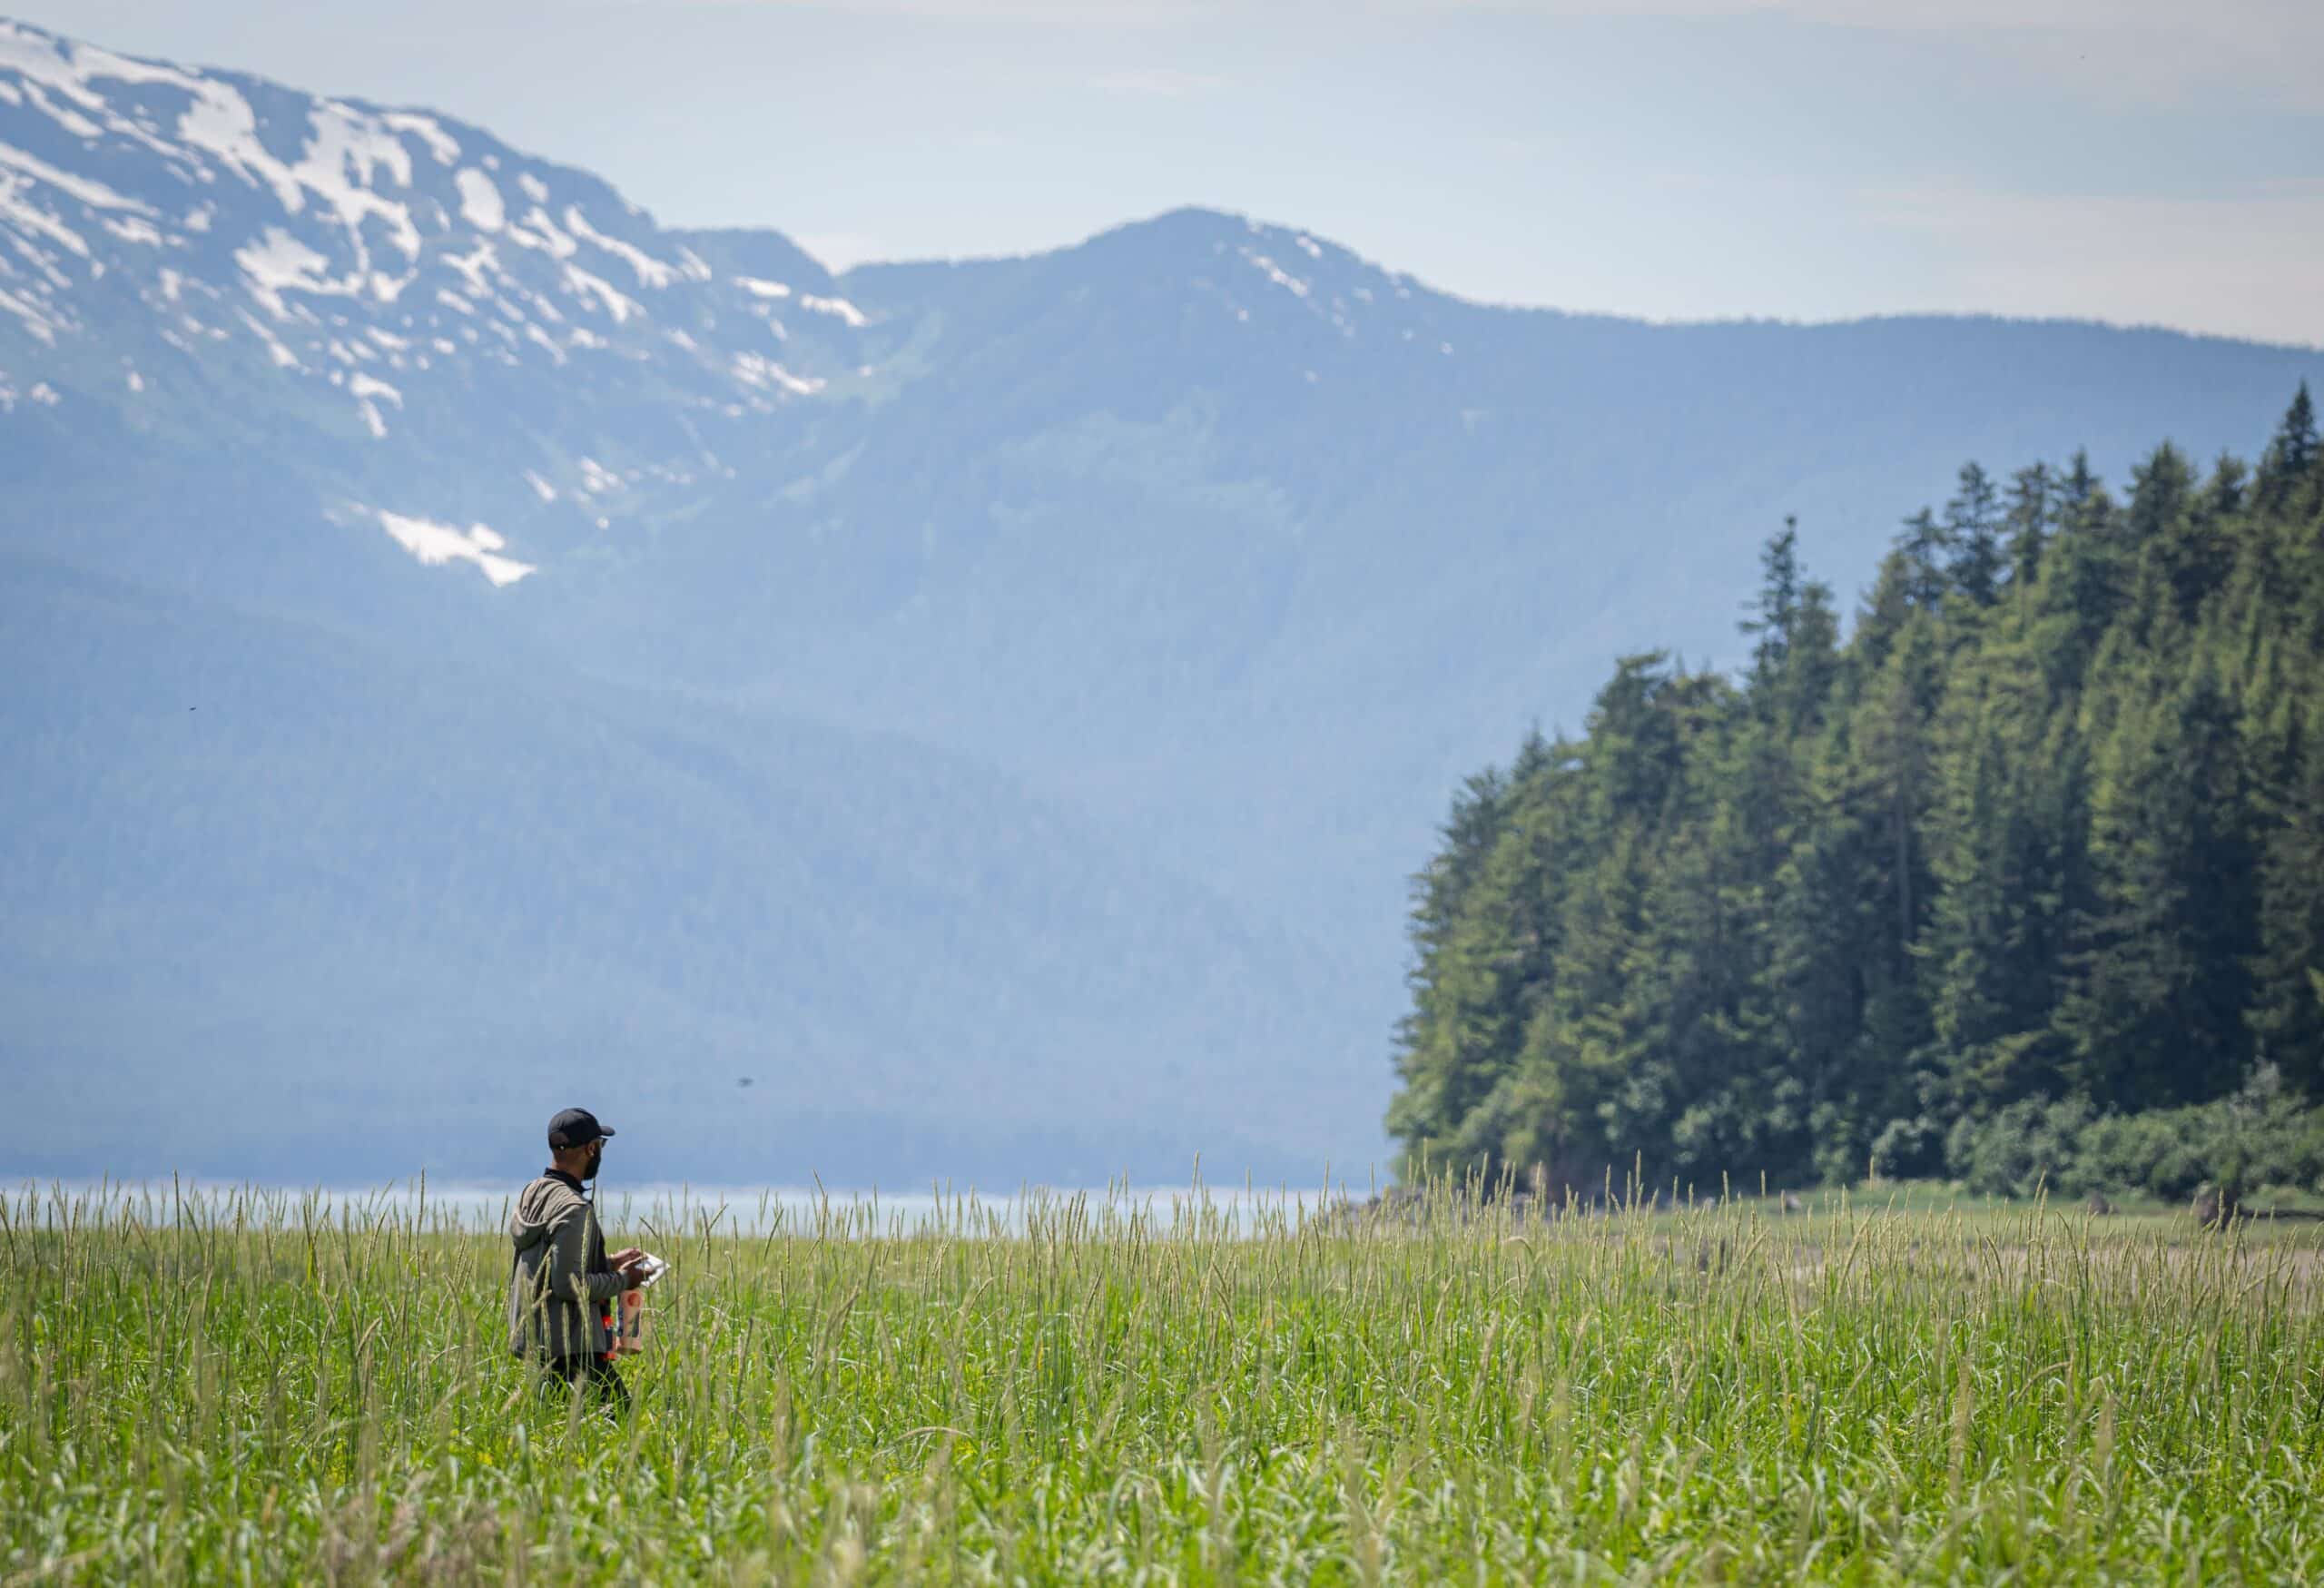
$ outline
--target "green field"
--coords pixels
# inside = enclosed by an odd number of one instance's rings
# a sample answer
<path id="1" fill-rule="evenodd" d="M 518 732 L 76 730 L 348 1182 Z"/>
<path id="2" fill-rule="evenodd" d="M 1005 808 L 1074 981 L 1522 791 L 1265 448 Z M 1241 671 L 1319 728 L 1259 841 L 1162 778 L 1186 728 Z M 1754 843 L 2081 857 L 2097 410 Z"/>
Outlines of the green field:
<path id="1" fill-rule="evenodd" d="M 1904 1211 L 1865 1193 L 1786 1217 L 1765 1202 L 1521 1223 L 1503 1211 L 1382 1225 L 1085 1198 L 950 1212 L 911 1236 L 859 1210 L 782 1218 L 643 1208 L 610 1230 L 672 1258 L 627 1421 L 614 1426 L 566 1394 L 545 1395 L 504 1350 L 505 1240 L 453 1214 L 385 1200 L 351 1208 L 239 1195 L 185 1201 L 48 1193 L 8 1204 L 0 1339 L 0 1582 L 651 1581 L 911 1582 L 2324 1581 L 2324 1357 L 2318 1226 L 2253 1224 L 2205 1235 L 2182 1215 L 2100 1218 L 2053 1207 Z"/>

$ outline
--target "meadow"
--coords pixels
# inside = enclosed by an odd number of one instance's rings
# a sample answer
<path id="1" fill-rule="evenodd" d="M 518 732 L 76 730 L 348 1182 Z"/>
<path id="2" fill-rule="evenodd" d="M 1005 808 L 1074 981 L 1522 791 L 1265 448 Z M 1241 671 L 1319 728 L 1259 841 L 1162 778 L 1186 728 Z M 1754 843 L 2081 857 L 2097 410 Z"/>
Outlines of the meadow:
<path id="1" fill-rule="evenodd" d="M 2182 1214 L 2102 1218 L 2036 1201 L 2002 1208 L 1857 1192 L 1788 1215 L 1760 1198 L 1540 1220 L 1450 1198 L 1395 1219 L 1304 1216 L 1298 1206 L 1041 1197 L 1000 1208 L 951 1198 L 911 1219 L 864 1208 L 609 1207 L 609 1234 L 669 1258 L 625 1420 L 538 1384 L 505 1349 L 506 1240 L 471 1210 L 163 1188 L 161 1194 L 24 1189 L 6 1198 L 0 1336 L 0 1582 L 2288 1582 L 2324 1580 L 2324 1358 L 2318 1226 L 2253 1223 L 2207 1234 Z"/>

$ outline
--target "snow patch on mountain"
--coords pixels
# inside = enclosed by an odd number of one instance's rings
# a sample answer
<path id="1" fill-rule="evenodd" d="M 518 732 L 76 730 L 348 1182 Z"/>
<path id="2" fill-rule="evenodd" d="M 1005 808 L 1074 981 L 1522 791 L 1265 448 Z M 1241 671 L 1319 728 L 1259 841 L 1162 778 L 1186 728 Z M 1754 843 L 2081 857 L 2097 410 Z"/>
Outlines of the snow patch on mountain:
<path id="1" fill-rule="evenodd" d="M 1309 295 L 1312 286 L 1305 281 L 1293 276 L 1282 269 L 1268 256 L 1246 248 L 1242 252 L 1243 257 L 1267 277 L 1273 283 L 1291 291 L 1295 296 L 1305 300 Z"/>
<path id="2" fill-rule="evenodd" d="M 65 173 L 25 152 L 0 143 L 0 166 L 7 166 L 36 181 L 46 183 L 96 209 L 124 210 L 145 215 L 154 213 L 151 206 L 118 193 L 101 182 Z"/>
<path id="3" fill-rule="evenodd" d="M 498 189 L 487 173 L 474 167 L 463 167 L 457 172 L 455 179 L 461 200 L 460 212 L 464 220 L 484 231 L 497 232 L 503 230 L 507 222 L 506 204 Z"/>
<path id="4" fill-rule="evenodd" d="M 34 305 L 5 289 L 0 289 L 0 311 L 15 316 L 24 322 L 29 333 L 43 343 L 53 346 L 55 340 L 56 324 Z"/>
<path id="5" fill-rule="evenodd" d="M 508 237 L 521 245 L 547 252 L 551 257 L 561 260 L 568 259 L 579 252 L 579 243 L 556 225 L 542 206 L 536 204 L 527 213 L 520 223 L 508 229 Z"/>
<path id="6" fill-rule="evenodd" d="M 122 220 L 108 215 L 100 222 L 106 232 L 124 241 L 150 247 L 160 247 L 166 242 L 162 232 L 151 222 L 135 216 Z"/>
<path id="7" fill-rule="evenodd" d="M 633 314 L 644 314 L 643 305 L 623 294 L 602 278 L 568 263 L 564 271 L 568 291 L 586 302 L 592 299 L 618 323 L 625 323 Z"/>
<path id="8" fill-rule="evenodd" d="M 634 245 L 602 233 L 593 227 L 576 206 L 567 205 L 563 215 L 568 232 L 626 262 L 635 275 L 641 287 L 651 291 L 665 288 L 681 274 L 680 269 L 650 256 Z"/>
<path id="9" fill-rule="evenodd" d="M 775 387 L 796 395 L 812 395 L 822 390 L 826 382 L 819 378 L 803 378 L 793 375 L 781 365 L 758 354 L 743 351 L 734 355 L 734 369 L 737 379 L 754 388 Z"/>
<path id="10" fill-rule="evenodd" d="M 851 328 L 859 329 L 868 324 L 868 319 L 853 303 L 845 299 L 801 294 L 798 301 L 802 308 L 837 318 Z"/>
<path id="11" fill-rule="evenodd" d="M 271 361 L 277 368 L 300 371 L 304 368 L 297 356 L 267 327 L 246 311 L 237 310 L 237 315 L 266 349 Z"/>
<path id="12" fill-rule="evenodd" d="M 346 295 L 353 290 L 350 283 L 332 280 L 320 273 L 330 261 L 280 226 L 269 228 L 259 242 L 242 245 L 233 255 L 247 278 L 251 295 L 278 320 L 291 319 L 291 311 L 281 298 L 283 291 L 324 295 Z"/>
<path id="13" fill-rule="evenodd" d="M 310 123 L 313 136 L 293 174 L 302 186 L 327 202 L 344 226 L 359 261 L 368 262 L 363 222 L 375 218 L 385 222 L 397 247 L 408 261 L 419 258 L 421 237 L 406 203 L 384 198 L 372 185 L 376 172 L 385 172 L 399 187 L 409 189 L 412 174 L 410 156 L 401 141 L 375 116 L 358 113 L 341 104 L 325 103 L 310 109 Z"/>
<path id="14" fill-rule="evenodd" d="M 35 86 L 26 89 L 25 98 L 36 108 L 49 116 L 73 136 L 85 140 L 91 140 L 102 135 L 102 129 L 94 123 L 71 110 L 54 104 Z"/>
<path id="15" fill-rule="evenodd" d="M 13 221 L 28 232 L 44 237 L 83 259 L 90 258 L 91 252 L 85 238 L 67 226 L 55 215 L 34 203 L 25 194 L 30 191 L 30 179 L 10 173 L 0 173 L 0 220 Z"/>
<path id="16" fill-rule="evenodd" d="M 473 562 L 496 588 L 512 585 L 538 571 L 537 567 L 504 556 L 507 540 L 485 524 L 476 522 L 465 530 L 428 518 L 368 508 L 360 510 L 374 518 L 393 539 L 424 566 L 443 566 L 457 561 Z"/>
<path id="17" fill-rule="evenodd" d="M 497 250 L 489 241 L 479 240 L 473 250 L 465 255 L 447 252 L 438 256 L 438 262 L 460 274 L 466 282 L 467 294 L 473 299 L 489 296 L 491 289 L 485 278 L 487 271 L 497 274 L 500 273 Z"/>
<path id="18" fill-rule="evenodd" d="M 417 137 L 427 146 L 432 157 L 438 164 L 449 166 L 457 162 L 461 153 L 460 146 L 433 117 L 409 112 L 391 112 L 381 114 L 381 123 L 395 132 Z"/>

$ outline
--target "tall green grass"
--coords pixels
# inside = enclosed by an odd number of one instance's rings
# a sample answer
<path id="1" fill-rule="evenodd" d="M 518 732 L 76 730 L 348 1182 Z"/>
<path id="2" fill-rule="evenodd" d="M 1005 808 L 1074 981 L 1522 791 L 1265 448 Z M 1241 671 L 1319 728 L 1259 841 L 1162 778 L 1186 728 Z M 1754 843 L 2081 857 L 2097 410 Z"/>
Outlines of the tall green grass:
<path id="1" fill-rule="evenodd" d="M 455 1214 L 403 1201 L 335 1206 L 243 1193 L 182 1198 L 47 1191 L 6 1201 L 0 1341 L 0 1580 L 953 1582 L 2260 1581 L 2324 1580 L 2324 1356 L 2314 1228 L 2200 1235 L 2184 1219 L 2094 1219 L 2036 1204 L 2001 1213 L 1901 1211 L 1837 1200 L 1788 1218 L 1757 1202 L 1535 1222 L 1455 1207 L 1390 1223 L 1107 1198 L 1038 1200 L 1005 1210 L 953 1201 L 917 1230 L 859 1208 L 743 1220 L 702 1207 L 644 1209 L 609 1232 L 672 1258 L 624 1423 L 537 1385 L 504 1350 L 505 1239 Z"/>

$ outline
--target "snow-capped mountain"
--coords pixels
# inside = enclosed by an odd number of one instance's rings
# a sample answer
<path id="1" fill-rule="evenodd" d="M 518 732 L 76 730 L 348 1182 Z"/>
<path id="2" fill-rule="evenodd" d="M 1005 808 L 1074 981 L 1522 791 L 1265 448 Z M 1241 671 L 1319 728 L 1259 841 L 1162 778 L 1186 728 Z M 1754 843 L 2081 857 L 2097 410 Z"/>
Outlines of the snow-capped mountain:
<path id="1" fill-rule="evenodd" d="M 154 63 L 0 20 L 0 413 L 71 402 L 112 409 L 132 433 L 173 400 L 225 410 L 225 421 L 263 422 L 282 451 L 322 456 L 359 479 L 458 478 L 438 491 L 401 485 L 329 505 L 332 518 L 378 528 L 423 563 L 467 562 L 496 586 L 521 581 L 564 545 L 628 513 L 667 511 L 699 482 L 729 478 L 798 445 L 800 404 L 878 400 L 896 384 L 872 359 L 874 349 L 909 366 L 923 317 L 907 311 L 883 336 L 820 264 L 774 232 L 671 232 L 593 175 L 517 151 L 479 128 L 434 113 L 306 95 L 253 77 Z M 1418 362 L 1453 356 L 1436 296 L 1305 233 L 1205 216 L 1167 282 L 1224 337 L 1260 319 L 1306 335 L 1285 376 L 1313 385 L 1380 352 Z M 1087 263 L 1101 271 L 1139 243 L 1123 236 L 1095 247 Z"/>
<path id="2" fill-rule="evenodd" d="M 0 21 L 0 410 L 95 403 L 137 430 L 142 409 L 224 400 L 301 427 L 291 447 L 381 448 L 388 469 L 356 463 L 359 476 L 473 466 L 477 476 L 439 501 L 416 487 L 348 504 L 425 563 L 461 559 L 504 586 L 533 572 L 547 546 L 511 547 L 508 529 L 441 522 L 448 513 L 523 527 L 535 544 L 603 523 L 640 493 L 731 469 L 722 454 L 763 450 L 793 404 L 860 386 L 862 315 L 805 254 L 768 239 L 780 270 L 754 275 L 732 261 L 750 250 L 714 234 L 701 251 L 589 175 L 518 153 L 477 128 L 431 114 L 308 96 L 252 78 L 147 62 Z M 596 437 L 619 438 L 618 462 L 591 449 Z M 526 509 L 564 502 L 563 516 Z"/>
<path id="3" fill-rule="evenodd" d="M 748 1175 L 779 1098 L 786 1119 L 825 1120 L 825 1177 L 1176 1175 L 1205 1143 L 1208 1164 L 1294 1175 L 1378 1152 L 1404 890 L 1451 788 L 1536 724 L 1576 723 L 1614 656 L 1654 646 L 1725 657 L 1762 537 L 1796 513 L 1810 567 L 1845 592 L 1864 581 L 1900 517 L 1945 493 L 1965 459 L 2002 469 L 2083 448 L 2113 478 L 2165 436 L 2201 457 L 2264 436 L 2318 353 L 2149 330 L 1966 318 L 1669 326 L 1465 303 L 1301 231 L 1188 208 L 1026 259 L 867 265 L 836 278 L 773 230 L 673 231 L 600 181 L 436 112 L 320 98 L 234 73 L 152 62 L 0 22 L 0 733 L 15 750 L 0 794 L 0 1061 L 28 1103 L 0 1127 L 0 1169 L 123 1169 L 129 1118 L 200 1126 L 228 1170 L 362 1172 L 327 1125 L 350 1099 L 471 1146 L 489 1137 L 517 1081 L 613 1066 L 678 1139 L 724 1130 Z M 312 1128 L 234 1111 L 240 1096 L 276 1097 Z M 40 1126 L 71 1105 L 90 1122 L 70 1141 Z"/>

